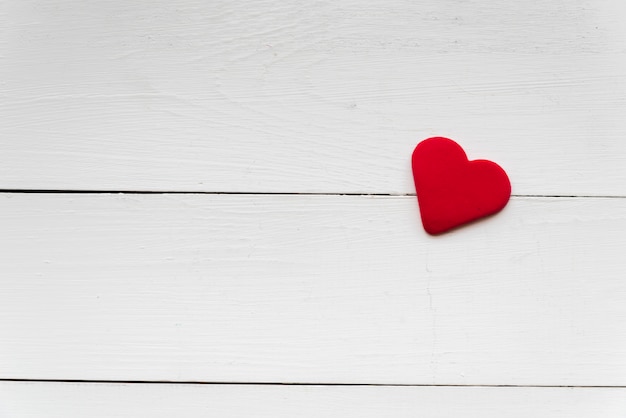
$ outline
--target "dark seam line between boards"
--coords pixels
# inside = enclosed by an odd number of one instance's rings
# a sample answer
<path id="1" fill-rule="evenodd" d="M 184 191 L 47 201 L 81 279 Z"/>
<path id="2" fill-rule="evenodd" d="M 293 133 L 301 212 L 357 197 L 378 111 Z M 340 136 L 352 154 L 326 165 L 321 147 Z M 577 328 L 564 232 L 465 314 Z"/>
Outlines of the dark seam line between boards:
<path id="1" fill-rule="evenodd" d="M 51 189 L 0 189 L 0 193 L 31 194 L 116 194 L 145 195 L 162 195 L 169 194 L 192 195 L 249 195 L 253 196 L 258 195 L 281 196 L 337 196 L 390 197 L 415 197 L 416 193 L 347 193 L 333 192 L 329 193 L 321 192 L 224 192 L 202 191 L 143 191 L 121 190 L 73 190 Z M 552 195 L 530 194 L 512 194 L 511 197 L 516 198 L 568 198 L 619 199 L 626 198 L 626 196 L 612 195 Z"/>
<path id="2" fill-rule="evenodd" d="M 387 384 L 365 383 L 294 383 L 272 382 L 213 382 L 191 381 L 153 381 L 131 380 L 91 380 L 69 379 L 33 379 L 11 378 L 0 378 L 0 382 L 20 382 L 43 383 L 82 383 L 105 384 L 152 384 L 157 385 L 161 384 L 166 385 L 232 385 L 261 386 L 326 386 L 349 387 L 371 386 L 380 387 L 459 387 L 492 388 L 579 388 L 590 389 L 594 388 L 609 389 L 626 389 L 626 386 L 577 385 L 507 385 L 485 384 L 468 385 L 456 384 Z"/>

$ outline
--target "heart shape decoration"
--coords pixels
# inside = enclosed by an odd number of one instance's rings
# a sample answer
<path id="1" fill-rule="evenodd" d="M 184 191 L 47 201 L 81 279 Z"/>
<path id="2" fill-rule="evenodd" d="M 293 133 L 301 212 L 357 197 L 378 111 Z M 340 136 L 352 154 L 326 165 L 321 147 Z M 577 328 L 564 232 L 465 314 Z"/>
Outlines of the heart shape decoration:
<path id="1" fill-rule="evenodd" d="M 430 235 L 437 235 L 462 225 L 496 213 L 505 207 L 510 197 L 511 187 L 507 174 L 498 164 L 487 160 L 475 160 L 469 161 L 463 148 L 451 139 L 440 137 L 433 137 L 420 142 L 416 147 L 412 156 L 412 168 L 423 227 Z"/>

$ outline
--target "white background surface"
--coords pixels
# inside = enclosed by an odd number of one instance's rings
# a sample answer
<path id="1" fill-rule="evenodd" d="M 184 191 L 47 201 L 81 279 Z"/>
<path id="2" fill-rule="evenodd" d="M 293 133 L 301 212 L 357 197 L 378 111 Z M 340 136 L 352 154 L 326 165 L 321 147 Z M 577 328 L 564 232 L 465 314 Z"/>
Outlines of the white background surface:
<path id="1" fill-rule="evenodd" d="M 626 243 L 626 78 L 626 8 L 620 0 L 518 2 L 359 0 L 338 2 L 126 1 L 10 0 L 0 3 L 0 226 L 0 412 L 9 417 L 251 416 L 622 417 L 626 414 L 626 267 L 622 258 Z M 502 214 L 437 238 L 422 231 L 410 172 L 410 155 L 417 142 L 435 134 L 459 140 L 471 158 L 492 158 L 509 172 L 515 196 Z"/>

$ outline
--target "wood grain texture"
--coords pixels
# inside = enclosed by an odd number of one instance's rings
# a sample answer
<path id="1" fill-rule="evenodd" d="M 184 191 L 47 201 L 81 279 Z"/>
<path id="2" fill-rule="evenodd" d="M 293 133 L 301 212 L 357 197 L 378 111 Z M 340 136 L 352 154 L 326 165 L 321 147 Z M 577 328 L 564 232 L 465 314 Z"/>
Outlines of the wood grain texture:
<path id="1" fill-rule="evenodd" d="M 583 199 L 515 198 L 500 215 L 438 238 L 427 236 L 421 228 L 415 197 L 191 195 L 125 195 L 1 194 L 0 199 L 1 260 L 0 293 L 0 378 L 262 382 L 544 385 L 626 385 L 626 287 L 623 251 L 626 245 L 626 199 Z"/>
<path id="2" fill-rule="evenodd" d="M 318 417 L 401 418 L 405 417 L 440 418 L 458 417 L 465 418 L 528 418 L 623 418 L 626 413 L 626 389 L 554 388 L 469 388 L 447 387 L 359 387 L 187 385 L 17 383 L 2 382 L 0 386 L 0 416 L 8 418 L 55 418 L 78 417 L 103 418 L 141 417 L 166 418 L 174 416 L 181 418 L 207 416 L 224 418 L 247 417 L 277 418 L 296 417 L 309 418 Z"/>
<path id="3" fill-rule="evenodd" d="M 409 164 L 410 153 L 419 140 L 438 134 L 460 140 L 472 158 L 494 159 L 510 173 L 514 194 L 549 195 L 626 195 L 626 99 L 625 3 L 619 0 L 523 1 L 514 2 L 369 0 L 333 2 L 284 1 L 132 1 L 23 0 L 3 2 L 0 8 L 0 81 L 0 188 L 47 189 L 363 193 L 413 193 Z"/>

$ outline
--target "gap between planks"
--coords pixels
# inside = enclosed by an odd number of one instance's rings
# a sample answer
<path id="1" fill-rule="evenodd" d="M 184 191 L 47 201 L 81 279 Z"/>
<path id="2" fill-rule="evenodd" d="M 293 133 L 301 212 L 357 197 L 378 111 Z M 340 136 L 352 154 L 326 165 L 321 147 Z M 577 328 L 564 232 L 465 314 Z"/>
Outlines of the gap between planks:
<path id="1" fill-rule="evenodd" d="M 163 385 L 230 385 L 234 386 L 238 385 L 245 386 L 319 386 L 352 387 L 370 386 L 377 387 L 456 387 L 479 388 L 568 388 L 599 389 L 626 389 L 626 386 L 596 385 L 538 385 L 528 384 L 517 385 L 505 384 L 501 385 L 493 384 L 417 384 L 355 383 L 302 382 L 243 382 L 217 381 L 213 382 L 195 381 L 167 381 L 145 380 L 93 380 L 71 379 L 33 379 L 11 378 L 0 378 L 0 382 L 19 382 L 42 383 L 82 383 L 87 384 L 91 383 L 96 384 L 140 384 Z"/>
<path id="2" fill-rule="evenodd" d="M 134 190 L 74 190 L 52 189 L 0 189 L 0 193 L 31 194 L 121 194 L 144 195 L 178 194 L 183 195 L 258 195 L 281 196 L 362 196 L 366 197 L 370 196 L 375 197 L 415 197 L 416 193 L 346 193 L 332 192 L 328 193 L 318 192 L 221 192 L 199 191 L 177 191 L 155 190 L 146 190 L 142 191 Z M 579 195 L 527 194 L 512 194 L 511 198 L 569 198 L 602 199 L 621 199 L 626 198 L 626 195 Z"/>

